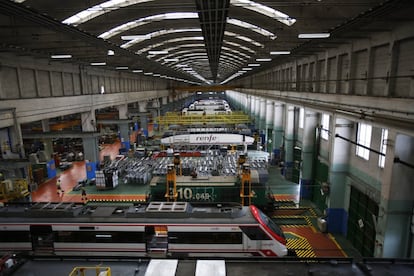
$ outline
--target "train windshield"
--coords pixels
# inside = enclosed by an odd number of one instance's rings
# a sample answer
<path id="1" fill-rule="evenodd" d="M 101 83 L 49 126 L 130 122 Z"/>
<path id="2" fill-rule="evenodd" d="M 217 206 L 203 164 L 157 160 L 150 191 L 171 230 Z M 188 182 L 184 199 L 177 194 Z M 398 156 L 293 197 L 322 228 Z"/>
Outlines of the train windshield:
<path id="1" fill-rule="evenodd" d="M 272 220 L 261 211 L 259 210 L 258 209 L 261 219 L 265 225 L 269 227 L 273 232 L 277 234 L 277 235 L 282 237 L 285 238 L 284 234 L 279 226 Z"/>
<path id="2" fill-rule="evenodd" d="M 266 227 L 276 235 L 273 237 L 281 241 L 286 241 L 286 239 L 283 232 L 279 226 L 272 220 L 259 209 L 256 207 L 252 205 L 251 210 L 254 216 L 260 223 Z"/>

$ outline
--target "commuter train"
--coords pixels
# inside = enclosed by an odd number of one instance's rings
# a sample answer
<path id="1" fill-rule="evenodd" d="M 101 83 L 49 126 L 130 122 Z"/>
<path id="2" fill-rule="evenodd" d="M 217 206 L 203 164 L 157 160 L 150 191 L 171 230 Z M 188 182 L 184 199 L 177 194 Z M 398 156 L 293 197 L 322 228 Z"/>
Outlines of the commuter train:
<path id="1" fill-rule="evenodd" d="M 19 252 L 33 255 L 68 256 L 114 256 L 159 257 L 163 258 L 174 257 L 245 257 L 249 256 L 268 257 L 282 257 L 288 254 L 285 236 L 278 226 L 255 206 L 242 206 L 236 203 L 210 204 L 191 204 L 187 202 L 153 202 L 146 204 L 124 204 L 106 203 L 82 204 L 62 203 L 39 203 L 28 205 L 8 205 L 0 208 L 0 252 Z"/>

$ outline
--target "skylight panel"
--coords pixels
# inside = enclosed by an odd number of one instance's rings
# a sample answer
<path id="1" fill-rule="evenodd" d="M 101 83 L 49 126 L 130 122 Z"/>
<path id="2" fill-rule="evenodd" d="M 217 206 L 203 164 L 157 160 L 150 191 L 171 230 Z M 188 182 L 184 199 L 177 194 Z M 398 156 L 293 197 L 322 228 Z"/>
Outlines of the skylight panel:
<path id="1" fill-rule="evenodd" d="M 185 54 L 193 53 L 197 53 L 196 50 L 198 50 L 198 53 L 206 53 L 205 51 L 204 44 L 198 44 L 200 49 L 192 49 L 179 51 L 175 51 L 173 50 L 176 50 L 171 48 L 176 48 L 178 47 L 167 48 L 168 51 L 171 52 L 173 51 L 175 52 L 163 57 L 158 58 L 154 61 L 161 62 L 165 62 L 163 63 L 170 62 L 174 62 L 172 61 L 167 61 L 167 59 L 178 59 L 177 62 L 179 61 L 180 57 L 187 55 Z"/>
<path id="2" fill-rule="evenodd" d="M 62 21 L 62 23 L 76 26 L 92 19 L 108 12 L 122 8 L 122 7 L 154 1 L 155 0 L 111 0 L 94 6 L 80 12 Z"/>
<path id="3" fill-rule="evenodd" d="M 240 34 L 227 31 L 226 31 L 223 33 L 227 36 L 235 37 L 236 38 L 245 41 L 254 45 L 258 47 L 264 47 L 264 45 L 256 41 L 245 36 L 241 35 Z"/>
<path id="4" fill-rule="evenodd" d="M 277 36 L 271 32 L 264 29 L 258 26 L 236 19 L 232 18 L 228 18 L 227 21 L 227 23 L 235 25 L 239 27 L 245 28 L 251 30 L 264 36 L 268 37 L 272 39 L 276 39 Z"/>
<path id="5" fill-rule="evenodd" d="M 230 0 L 230 4 L 236 6 L 242 7 L 253 11 L 269 17 L 275 19 L 284 24 L 288 26 L 289 26 L 293 25 L 296 21 L 296 19 L 292 18 L 288 15 L 281 12 L 270 7 L 248 0 Z"/>
<path id="6" fill-rule="evenodd" d="M 245 59 L 244 59 L 236 55 L 233 54 L 235 53 L 229 53 L 225 51 L 222 51 L 220 56 L 226 56 L 234 60 L 234 62 L 241 63 L 243 63 L 247 60 Z"/>
<path id="7" fill-rule="evenodd" d="M 231 52 L 235 54 L 237 54 L 246 58 L 246 59 L 250 59 L 252 57 L 239 51 L 235 50 L 232 48 L 227 47 L 223 46 L 222 49 L 223 50 L 225 50 Z"/>
<path id="8" fill-rule="evenodd" d="M 165 30 L 167 29 L 157 31 L 140 36 L 138 38 L 134 38 L 130 41 L 128 43 L 124 44 L 126 47 L 127 48 L 135 44 L 137 44 L 143 41 L 154 38 L 160 36 L 168 34 L 186 32 L 201 32 L 201 28 L 190 28 L 186 29 L 171 29 Z"/>
<path id="9" fill-rule="evenodd" d="M 126 31 L 137 27 L 157 21 L 173 19 L 194 19 L 198 18 L 198 14 L 191 12 L 174 12 L 172 13 L 167 13 L 154 15 L 142 18 L 132 21 L 123 24 L 115 27 L 103 33 L 98 36 L 100 38 L 107 39 Z"/>
<path id="10" fill-rule="evenodd" d="M 251 49 L 240 44 L 224 40 L 223 39 L 223 43 L 226 44 L 233 46 L 237 48 L 238 48 L 242 49 L 246 51 L 254 54 L 255 52 L 255 51 Z"/>
<path id="11" fill-rule="evenodd" d="M 154 44 L 147 47 L 143 48 L 136 52 L 137 54 L 141 54 L 154 48 L 160 47 L 166 44 L 171 43 L 186 41 L 191 40 L 203 40 L 205 39 L 201 36 L 199 37 L 185 37 L 172 39 L 164 41 L 160 43 Z M 120 46 L 123 48 L 127 48 L 123 46 L 126 44 Z M 132 46 L 131 44 L 130 46 Z"/>

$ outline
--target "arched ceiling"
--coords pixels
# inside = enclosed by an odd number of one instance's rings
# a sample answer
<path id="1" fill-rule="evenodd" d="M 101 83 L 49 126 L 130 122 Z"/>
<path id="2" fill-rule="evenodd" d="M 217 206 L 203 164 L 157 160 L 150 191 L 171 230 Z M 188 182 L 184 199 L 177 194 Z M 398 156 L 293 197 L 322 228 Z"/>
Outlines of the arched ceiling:
<path id="1" fill-rule="evenodd" d="M 0 34 L 3 51 L 25 51 L 51 58 L 52 55 L 61 55 L 60 60 L 90 64 L 98 64 L 112 70 L 126 70 L 140 74 L 201 84 L 225 83 L 232 79 L 264 70 L 282 61 L 295 56 L 315 52 L 350 39 L 364 37 L 365 32 L 389 30 L 391 20 L 411 19 L 410 9 L 400 9 L 403 4 L 413 7 L 409 0 L 281 0 L 277 1 L 261 0 L 116 0 L 107 1 L 97 0 L 73 0 L 67 1 L 45 0 L 1 0 L 0 5 Z M 323 38 L 301 38 L 308 34 L 322 34 Z"/>

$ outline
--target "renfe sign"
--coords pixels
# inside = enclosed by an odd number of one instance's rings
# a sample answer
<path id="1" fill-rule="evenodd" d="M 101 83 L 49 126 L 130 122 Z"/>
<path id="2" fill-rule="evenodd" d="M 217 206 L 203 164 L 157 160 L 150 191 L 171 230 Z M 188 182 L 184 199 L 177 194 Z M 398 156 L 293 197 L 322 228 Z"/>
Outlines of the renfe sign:
<path id="1" fill-rule="evenodd" d="M 207 133 L 201 134 L 186 134 L 178 135 L 167 137 L 161 139 L 161 144 L 177 144 L 184 143 L 194 145 L 244 145 L 244 144 L 249 145 L 253 144 L 255 138 L 239 134 L 229 134 Z"/>

